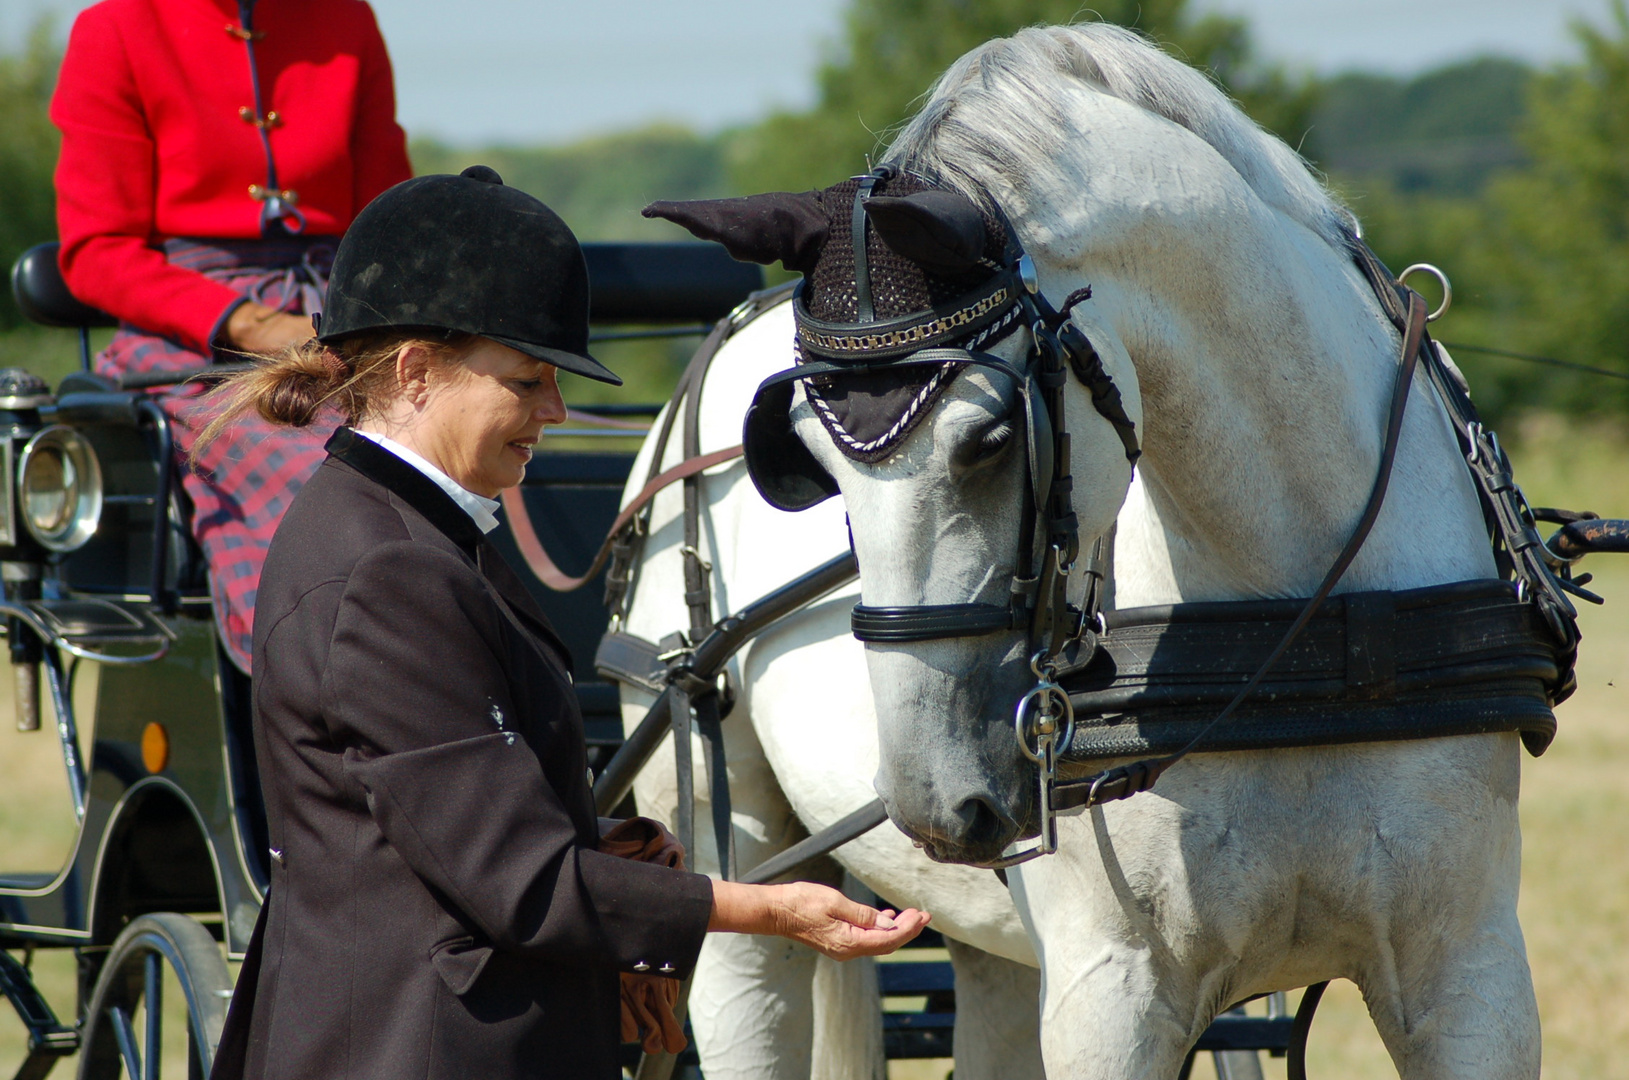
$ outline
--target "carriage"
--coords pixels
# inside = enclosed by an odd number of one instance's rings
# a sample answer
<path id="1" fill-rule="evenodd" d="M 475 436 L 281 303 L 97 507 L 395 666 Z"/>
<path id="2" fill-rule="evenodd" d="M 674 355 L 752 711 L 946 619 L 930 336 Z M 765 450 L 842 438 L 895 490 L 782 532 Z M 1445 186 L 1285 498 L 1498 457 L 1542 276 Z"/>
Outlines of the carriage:
<path id="1" fill-rule="evenodd" d="M 0 851 L 0 988 L 28 1030 L 28 1051 L 17 1080 L 37 1080 L 75 1052 L 84 1078 L 159 1077 L 164 1058 L 206 1076 L 233 986 L 228 962 L 242 958 L 267 888 L 269 855 L 250 728 L 250 685 L 218 644 L 202 557 L 193 542 L 166 417 L 147 393 L 180 377 L 135 376 L 118 383 L 90 372 L 89 330 L 113 322 L 70 296 L 57 273 L 55 244 L 28 251 L 13 268 L 12 286 L 23 312 L 40 324 L 79 331 L 83 366 L 54 389 L 26 371 L 1 372 L 0 569 L 18 728 L 58 744 L 77 829 L 71 855 L 56 873 L 11 874 Z M 624 806 L 631 780 L 668 729 L 666 698 L 625 744 L 617 686 L 591 673 L 609 618 L 598 597 L 602 574 L 575 592 L 546 587 L 534 572 L 538 549 L 568 568 L 587 567 L 616 515 L 633 459 L 630 418 L 655 415 L 656 407 L 622 406 L 578 410 L 560 435 L 591 449 L 553 450 L 535 455 L 518 496 L 526 512 L 521 530 L 504 525 L 494 535 L 571 649 L 581 678 L 577 685 L 603 812 Z M 696 324 L 722 318 L 763 284 L 759 269 L 732 260 L 715 244 L 586 244 L 597 332 L 616 325 L 667 326 L 630 333 L 696 333 Z M 917 999 L 920 1007 L 886 1014 L 885 1043 L 889 1057 L 949 1057 L 955 993 L 948 962 L 887 963 L 880 981 L 884 996 Z M 839 560 L 718 621 L 709 655 L 718 666 L 753 633 L 853 575 L 852 560 Z M 1277 999 L 1268 1016 L 1223 1016 L 1196 1048 L 1219 1052 L 1219 1072 L 1242 1067 L 1237 1052 L 1279 1052 L 1305 1037 Z M 36 987 L 29 961 L 42 949 L 72 950 L 77 960 L 77 999 L 71 1012 L 57 1012 Z M 864 820 L 842 823 L 742 878 L 769 881 L 882 817 L 869 808 Z M 675 1062 L 648 1062 L 641 1075 L 662 1076 Z M 694 1065 L 693 1049 L 677 1065 Z"/>

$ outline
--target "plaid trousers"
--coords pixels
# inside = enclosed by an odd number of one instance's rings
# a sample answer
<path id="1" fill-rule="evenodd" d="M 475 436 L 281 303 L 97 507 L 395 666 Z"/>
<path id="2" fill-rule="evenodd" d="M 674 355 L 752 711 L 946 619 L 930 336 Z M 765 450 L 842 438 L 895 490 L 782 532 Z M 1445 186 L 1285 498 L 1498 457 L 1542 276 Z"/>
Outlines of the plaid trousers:
<path id="1" fill-rule="evenodd" d="M 340 420 L 336 412 L 302 429 L 279 427 L 252 415 L 231 425 L 195 464 L 189 460 L 197 436 L 213 416 L 209 403 L 200 401 L 202 387 L 192 384 L 158 392 L 159 403 L 171 421 L 183 486 L 192 506 L 192 530 L 206 558 L 215 619 L 225 651 L 246 674 L 250 672 L 254 607 L 261 571 L 270 541 L 295 495 L 326 457 L 323 445 Z M 168 260 L 223 282 L 254 300 L 289 313 L 308 314 L 318 312 L 336 238 L 292 239 L 259 241 L 171 240 L 164 243 Z M 96 371 L 109 376 L 193 368 L 213 359 L 172 340 L 124 323 L 96 362 Z"/>

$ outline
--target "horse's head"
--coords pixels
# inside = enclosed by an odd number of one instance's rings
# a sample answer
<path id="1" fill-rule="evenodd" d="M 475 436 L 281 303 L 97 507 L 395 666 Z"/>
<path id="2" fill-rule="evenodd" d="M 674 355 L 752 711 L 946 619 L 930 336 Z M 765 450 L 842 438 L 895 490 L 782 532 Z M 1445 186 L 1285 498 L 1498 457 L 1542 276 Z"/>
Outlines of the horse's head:
<path id="1" fill-rule="evenodd" d="M 806 276 L 797 298 L 799 368 L 765 382 L 748 417 L 744 435 L 752 477 L 771 504 L 798 510 L 839 491 L 845 500 L 863 584 L 855 631 L 866 640 L 882 750 L 876 786 L 895 822 L 939 860 L 989 861 L 1015 839 L 1036 831 L 1036 771 L 1015 735 L 1014 708 L 1037 679 L 1030 662 L 1039 640 L 1031 611 L 1048 593 L 1034 582 L 1063 514 L 1077 513 L 1080 548 L 1066 594 L 1081 600 L 1085 552 L 1113 520 L 1131 477 L 1124 445 L 1080 381 L 1070 376 L 1061 391 L 1037 378 L 1036 312 L 1050 313 L 1011 230 L 999 215 L 911 173 L 888 169 L 823 191 L 653 206 L 646 214 L 673 219 L 747 260 L 783 263 Z M 1058 424 L 1069 434 L 1067 468 L 1055 468 Z M 1123 356 L 1104 357 L 1124 385 L 1135 378 Z M 1052 499 L 1051 478 L 1073 472 L 1073 491 Z M 1046 282 L 1056 300 L 1084 281 Z"/>

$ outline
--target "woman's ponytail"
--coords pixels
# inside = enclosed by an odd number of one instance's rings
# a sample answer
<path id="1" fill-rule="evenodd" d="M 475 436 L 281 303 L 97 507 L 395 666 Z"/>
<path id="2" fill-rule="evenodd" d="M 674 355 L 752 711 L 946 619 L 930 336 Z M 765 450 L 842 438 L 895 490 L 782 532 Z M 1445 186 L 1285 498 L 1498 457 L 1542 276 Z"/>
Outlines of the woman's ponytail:
<path id="1" fill-rule="evenodd" d="M 382 330 L 351 336 L 332 348 L 313 338 L 289 347 L 280 354 L 258 359 L 250 369 L 227 377 L 200 402 L 200 414 L 210 417 L 189 454 L 195 464 L 207 448 L 231 426 L 252 412 L 276 426 L 306 427 L 333 409 L 348 423 L 356 423 L 379 402 L 391 398 L 396 376 L 396 359 L 404 347 L 417 344 L 440 362 L 451 362 L 474 341 L 474 334 L 452 333 L 440 338 L 426 338 L 422 331 Z"/>
<path id="2" fill-rule="evenodd" d="M 252 404 L 261 417 L 270 423 L 303 428 L 312 423 L 324 406 L 341 396 L 353 373 L 345 361 L 314 338 L 291 348 L 279 357 L 262 363 L 242 377 L 242 387 L 235 387 L 246 406 Z M 238 410 L 240 416 L 246 407 Z"/>

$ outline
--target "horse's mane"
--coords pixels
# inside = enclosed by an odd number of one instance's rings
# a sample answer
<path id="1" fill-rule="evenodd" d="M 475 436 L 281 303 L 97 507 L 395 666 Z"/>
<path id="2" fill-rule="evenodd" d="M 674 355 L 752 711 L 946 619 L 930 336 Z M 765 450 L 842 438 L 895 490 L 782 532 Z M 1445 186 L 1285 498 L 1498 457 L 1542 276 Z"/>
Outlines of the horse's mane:
<path id="1" fill-rule="evenodd" d="M 1213 147 L 1264 202 L 1333 243 L 1339 243 L 1344 213 L 1297 153 L 1258 126 L 1203 74 L 1164 53 L 1135 32 L 1105 22 L 1022 30 L 1012 37 L 990 41 L 960 58 L 938 80 L 920 111 L 900 130 L 885 158 L 889 162 L 933 176 L 980 202 L 988 201 L 986 176 L 1046 170 L 1049 153 L 1036 149 L 1055 146 L 1069 122 L 1061 104 L 1083 83 L 1180 125 Z"/>

